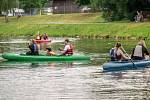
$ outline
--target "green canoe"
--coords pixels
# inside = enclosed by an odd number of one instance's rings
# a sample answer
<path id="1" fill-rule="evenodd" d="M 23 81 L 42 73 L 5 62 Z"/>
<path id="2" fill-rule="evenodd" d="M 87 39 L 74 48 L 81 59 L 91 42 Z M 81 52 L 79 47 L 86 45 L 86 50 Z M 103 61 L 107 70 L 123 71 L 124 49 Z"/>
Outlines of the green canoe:
<path id="1" fill-rule="evenodd" d="M 2 57 L 5 59 L 12 61 L 66 61 L 81 60 L 90 60 L 90 57 L 88 56 L 83 55 L 79 55 L 65 56 L 53 56 L 39 55 L 29 55 L 21 54 L 9 53 L 6 53 L 2 54 Z"/>

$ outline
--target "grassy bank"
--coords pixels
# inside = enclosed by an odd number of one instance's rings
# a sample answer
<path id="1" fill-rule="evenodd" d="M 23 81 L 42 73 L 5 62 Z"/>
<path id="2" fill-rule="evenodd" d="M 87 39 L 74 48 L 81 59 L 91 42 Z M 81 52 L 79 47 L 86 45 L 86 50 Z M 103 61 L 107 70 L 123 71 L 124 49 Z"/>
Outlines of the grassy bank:
<path id="1" fill-rule="evenodd" d="M 138 37 L 136 38 L 143 37 L 150 37 L 150 23 L 141 23 L 121 22 L 112 22 L 110 23 L 104 22 L 104 18 L 103 20 L 98 12 L 97 14 L 73 14 L 59 15 L 39 16 L 25 16 L 21 17 L 18 21 L 15 17 L 11 17 L 9 20 L 11 21 L 8 23 L 4 23 L 4 20 L 1 16 L 0 21 L 0 35 L 1 37 L 8 36 L 8 37 L 13 36 L 11 37 L 18 36 L 32 36 L 36 34 L 38 30 L 41 33 L 47 32 L 50 36 L 64 36 L 75 37 L 77 36 L 85 38 L 89 37 L 92 38 L 107 38 L 112 37 L 121 38 L 125 38 Z"/>

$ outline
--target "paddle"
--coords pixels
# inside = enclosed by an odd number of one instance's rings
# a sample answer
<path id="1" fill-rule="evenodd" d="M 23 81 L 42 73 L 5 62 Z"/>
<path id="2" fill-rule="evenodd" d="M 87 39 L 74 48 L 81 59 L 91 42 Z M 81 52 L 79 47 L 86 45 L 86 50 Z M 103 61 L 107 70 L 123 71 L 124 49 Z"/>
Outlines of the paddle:
<path id="1" fill-rule="evenodd" d="M 122 46 L 123 53 L 124 52 L 132 63 L 134 68 L 135 66 L 136 68 L 136 66 L 133 61 L 128 54 Z"/>

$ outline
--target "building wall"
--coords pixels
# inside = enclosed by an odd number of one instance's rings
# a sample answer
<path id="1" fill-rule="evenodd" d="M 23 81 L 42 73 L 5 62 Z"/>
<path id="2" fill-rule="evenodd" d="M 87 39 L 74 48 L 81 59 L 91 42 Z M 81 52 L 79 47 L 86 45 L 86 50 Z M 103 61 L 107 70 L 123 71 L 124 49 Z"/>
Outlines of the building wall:
<path id="1" fill-rule="evenodd" d="M 81 10 L 81 8 L 77 6 L 74 2 L 76 0 L 53 0 L 53 13 L 55 14 L 62 13 L 60 14 L 65 13 L 63 14 L 68 13 L 74 13 L 82 11 Z"/>

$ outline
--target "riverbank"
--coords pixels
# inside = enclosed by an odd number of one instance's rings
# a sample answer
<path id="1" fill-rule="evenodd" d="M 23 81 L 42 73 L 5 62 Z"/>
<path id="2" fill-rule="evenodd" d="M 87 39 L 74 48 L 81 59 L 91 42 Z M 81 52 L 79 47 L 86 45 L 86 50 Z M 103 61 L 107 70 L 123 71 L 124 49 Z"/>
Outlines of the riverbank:
<path id="1" fill-rule="evenodd" d="M 49 36 L 56 37 L 72 37 L 91 38 L 107 38 L 126 39 L 135 39 L 143 37 L 145 38 L 149 38 L 150 36 L 150 23 L 148 22 L 139 23 L 129 22 L 128 21 L 124 22 L 105 22 L 102 18 L 99 13 L 95 14 L 73 14 L 59 15 L 39 16 L 24 16 L 17 20 L 15 17 L 10 17 L 9 20 L 10 20 L 9 23 L 5 23 L 3 17 L 0 18 L 0 37 L 7 37 L 26 36 L 35 36 L 38 31 L 40 31 L 40 33 L 44 33 L 45 32 L 49 34 Z"/>

